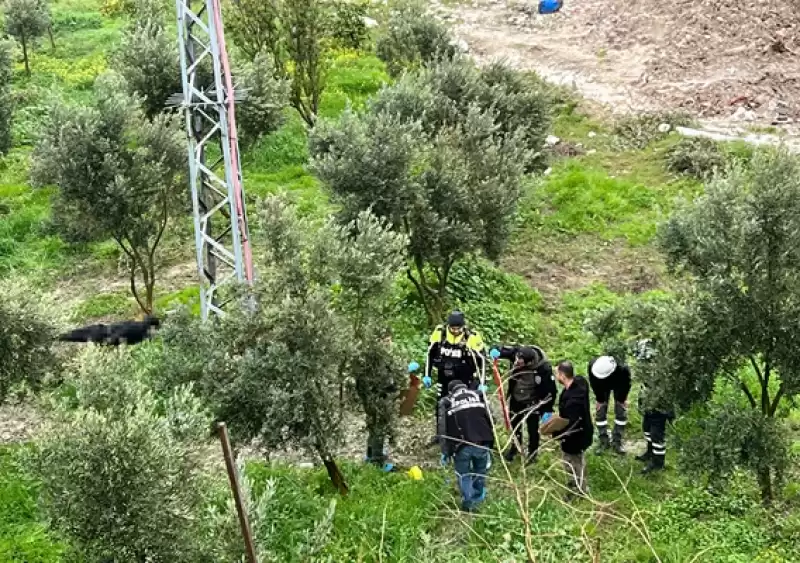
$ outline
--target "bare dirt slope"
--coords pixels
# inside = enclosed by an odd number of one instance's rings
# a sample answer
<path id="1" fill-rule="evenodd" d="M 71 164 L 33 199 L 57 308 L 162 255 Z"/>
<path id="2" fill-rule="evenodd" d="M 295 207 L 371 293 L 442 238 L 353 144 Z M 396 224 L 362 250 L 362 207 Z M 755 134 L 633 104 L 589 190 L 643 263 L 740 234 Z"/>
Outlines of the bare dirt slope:
<path id="1" fill-rule="evenodd" d="M 458 37 L 466 42 L 473 56 L 479 60 L 503 58 L 519 68 L 533 69 L 550 81 L 576 87 L 584 97 L 609 105 L 614 113 L 666 109 L 686 109 L 698 117 L 724 121 L 736 115 L 735 119 L 770 124 L 780 113 L 796 120 L 800 115 L 800 0 L 625 0 L 565 0 L 561 13 L 543 16 L 536 13 L 537 0 L 476 0 L 466 3 L 442 5 L 438 0 L 432 0 L 435 10 L 454 25 Z"/>

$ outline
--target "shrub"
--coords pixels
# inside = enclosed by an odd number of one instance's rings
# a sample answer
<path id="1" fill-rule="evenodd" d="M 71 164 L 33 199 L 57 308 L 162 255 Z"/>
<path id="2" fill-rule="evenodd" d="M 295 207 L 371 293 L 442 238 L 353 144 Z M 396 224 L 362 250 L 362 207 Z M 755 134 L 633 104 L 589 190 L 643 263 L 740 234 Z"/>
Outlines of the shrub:
<path id="1" fill-rule="evenodd" d="M 370 103 L 370 111 L 399 117 L 404 121 L 420 121 L 423 128 L 429 135 L 434 135 L 444 127 L 463 123 L 471 108 L 475 106 L 492 115 L 496 124 L 498 137 L 504 138 L 517 137 L 527 151 L 523 158 L 526 171 L 542 170 L 545 164 L 542 148 L 550 123 L 550 100 L 544 84 L 533 76 L 524 74 L 499 63 L 495 63 L 484 69 L 478 69 L 469 58 L 457 58 L 449 61 L 442 61 L 416 73 L 407 74 L 396 83 L 383 89 Z"/>
<path id="2" fill-rule="evenodd" d="M 11 147 L 12 139 L 12 128 L 13 100 L 11 91 L 12 71 L 13 60 L 12 59 L 12 43 L 4 40 L 0 40 L 0 156 L 7 154 Z"/>
<path id="3" fill-rule="evenodd" d="M 425 3 L 419 0 L 400 0 L 390 6 L 389 18 L 377 42 L 376 48 L 378 57 L 386 63 L 389 73 L 393 76 L 399 76 L 403 70 L 429 64 L 440 59 L 448 59 L 454 57 L 457 51 L 448 29 L 429 12 Z"/>
<path id="4" fill-rule="evenodd" d="M 206 552 L 207 536 L 202 526 L 204 480 L 198 468 L 198 430 L 207 431 L 207 420 L 196 400 L 180 390 L 165 400 L 158 400 L 143 383 L 141 370 L 148 366 L 123 350 L 90 349 L 82 358 L 77 376 L 71 382 L 76 391 L 70 401 L 61 405 L 45 430 L 32 459 L 33 465 L 42 482 L 43 505 L 55 528 L 71 539 L 82 560 L 163 561 L 200 562 Z"/>
<path id="5" fill-rule="evenodd" d="M 7 34 L 12 36 L 19 41 L 22 47 L 25 69 L 26 73 L 30 76 L 29 54 L 38 38 L 42 37 L 50 28 L 51 22 L 49 6 L 46 0 L 8 0 L 5 4 L 5 29 Z"/>
<path id="6" fill-rule="evenodd" d="M 618 120 L 614 126 L 613 132 L 617 137 L 622 148 L 644 149 L 652 142 L 667 136 L 668 131 L 660 131 L 659 127 L 663 124 L 669 125 L 671 129 L 676 126 L 687 126 L 692 122 L 686 114 L 663 112 L 655 112 L 627 116 Z"/>
<path id="7" fill-rule="evenodd" d="M 240 81 L 239 88 L 247 92 L 244 102 L 237 104 L 236 116 L 242 141 L 248 146 L 262 137 L 278 130 L 285 121 L 284 109 L 288 104 L 290 83 L 282 78 L 275 78 L 275 73 L 270 56 L 266 53 L 259 53 L 251 63 L 246 63 L 237 74 Z"/>
<path id="8" fill-rule="evenodd" d="M 369 37 L 369 31 L 365 22 L 369 2 L 362 0 L 335 0 L 332 4 L 333 13 L 329 23 L 330 29 L 329 33 L 335 44 L 341 48 L 358 50 L 364 47 Z"/>
<path id="9" fill-rule="evenodd" d="M 37 390 L 48 376 L 57 373 L 59 367 L 57 359 L 50 349 L 56 332 L 43 312 L 40 297 L 21 284 L 16 289 L 9 284 L 4 284 L 0 289 L 0 367 L 0 404 L 11 391 L 23 386 Z"/>
<path id="10" fill-rule="evenodd" d="M 713 140 L 702 138 L 682 138 L 677 144 L 670 148 L 667 154 L 667 168 L 674 173 L 685 174 L 701 180 L 707 179 L 725 166 L 725 156 L 719 145 Z"/>

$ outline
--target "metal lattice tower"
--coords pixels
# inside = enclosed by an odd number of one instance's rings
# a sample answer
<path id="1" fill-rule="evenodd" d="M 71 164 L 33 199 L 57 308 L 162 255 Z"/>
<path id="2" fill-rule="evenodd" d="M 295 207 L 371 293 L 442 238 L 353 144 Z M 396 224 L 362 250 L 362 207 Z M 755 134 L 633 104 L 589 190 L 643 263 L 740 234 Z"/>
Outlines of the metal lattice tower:
<path id="1" fill-rule="evenodd" d="M 189 171 L 193 208 L 197 261 L 201 284 L 201 312 L 204 320 L 212 313 L 220 315 L 227 300 L 223 287 L 235 281 L 253 282 L 253 271 L 236 128 L 234 91 L 224 38 L 220 0 L 176 0 L 183 93 L 180 104 L 185 113 L 189 152 Z"/>

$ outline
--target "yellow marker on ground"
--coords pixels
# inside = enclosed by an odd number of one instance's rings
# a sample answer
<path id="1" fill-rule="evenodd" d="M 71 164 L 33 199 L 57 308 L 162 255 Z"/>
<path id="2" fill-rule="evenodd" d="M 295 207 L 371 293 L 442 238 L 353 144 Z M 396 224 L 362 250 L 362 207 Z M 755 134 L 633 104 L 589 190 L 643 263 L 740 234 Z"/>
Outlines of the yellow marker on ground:
<path id="1" fill-rule="evenodd" d="M 412 466 L 407 472 L 407 473 L 411 479 L 416 480 L 422 480 L 423 478 L 422 470 L 417 466 Z"/>

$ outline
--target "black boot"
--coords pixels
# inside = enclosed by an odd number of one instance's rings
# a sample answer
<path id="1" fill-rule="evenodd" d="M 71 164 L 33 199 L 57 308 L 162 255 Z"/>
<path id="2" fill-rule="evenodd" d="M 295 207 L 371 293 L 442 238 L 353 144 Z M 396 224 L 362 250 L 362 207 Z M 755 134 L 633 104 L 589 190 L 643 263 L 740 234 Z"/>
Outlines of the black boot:
<path id="1" fill-rule="evenodd" d="M 652 455 L 648 462 L 646 467 L 640 472 L 643 474 L 650 474 L 656 472 L 662 471 L 665 469 L 664 464 L 664 455 L 660 456 Z"/>
<path id="2" fill-rule="evenodd" d="M 621 441 L 622 440 L 614 440 L 612 443 L 611 447 L 614 452 L 619 455 L 623 456 L 627 453 Z"/>
<path id="3" fill-rule="evenodd" d="M 510 463 L 513 462 L 516 456 L 517 452 L 515 447 L 511 446 L 504 454 L 503 456 L 506 462 Z"/>

